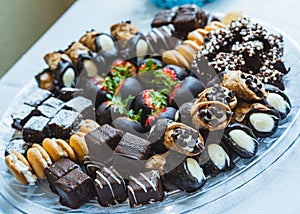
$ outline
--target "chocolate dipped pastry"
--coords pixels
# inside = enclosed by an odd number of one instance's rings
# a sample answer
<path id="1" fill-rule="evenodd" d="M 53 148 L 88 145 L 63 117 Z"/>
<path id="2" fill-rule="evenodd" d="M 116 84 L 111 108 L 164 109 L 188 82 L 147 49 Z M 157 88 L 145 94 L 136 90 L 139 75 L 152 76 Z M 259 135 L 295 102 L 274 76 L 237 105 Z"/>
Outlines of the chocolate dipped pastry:
<path id="1" fill-rule="evenodd" d="M 117 146 L 114 151 L 113 158 L 113 164 L 118 171 L 124 176 L 127 176 L 131 174 L 135 174 L 141 171 L 143 171 L 144 162 L 150 157 L 150 147 L 151 145 L 149 141 L 129 133 L 125 133 L 121 140 Z"/>
<path id="2" fill-rule="evenodd" d="M 22 130 L 22 129 L 25 124 L 36 112 L 34 110 L 36 109 L 33 107 L 28 105 L 22 104 L 21 106 L 20 104 L 18 111 L 13 112 L 11 115 L 11 117 L 13 121 L 12 125 L 11 123 L 12 128 L 14 128 L 18 130 Z"/>
<path id="3" fill-rule="evenodd" d="M 75 87 L 76 82 L 77 74 L 71 60 L 67 54 L 63 52 L 53 52 L 45 55 L 44 58 L 45 62 L 48 64 L 49 68 L 53 73 L 53 77 L 54 85 L 60 87 L 58 88 L 67 87 Z M 48 79 L 52 77 L 50 75 L 47 79 L 43 79 L 47 76 L 40 76 L 39 81 L 45 83 Z"/>
<path id="4" fill-rule="evenodd" d="M 107 57 L 112 57 L 116 58 L 118 56 L 119 52 L 119 48 L 117 43 L 116 42 L 115 38 L 110 35 L 106 33 L 99 33 L 95 30 L 91 30 L 91 31 L 86 32 L 86 34 L 80 38 L 79 42 L 80 42 L 94 52 Z"/>
<path id="5" fill-rule="evenodd" d="M 262 100 L 262 99 L 265 95 L 265 91 L 263 83 L 260 81 L 254 76 L 250 74 L 246 74 L 241 72 L 242 71 L 228 71 L 224 76 L 224 78 L 222 82 L 222 86 L 226 87 L 229 89 L 234 91 L 238 99 L 245 100 Z"/>
<path id="6" fill-rule="evenodd" d="M 242 124 L 238 123 L 234 123 L 232 124 L 231 124 L 226 128 L 224 133 L 223 140 L 233 151 L 241 157 L 244 158 L 249 158 L 254 157 L 257 152 L 258 148 L 258 144 L 259 144 L 256 138 L 256 137 L 250 128 Z"/>
<path id="7" fill-rule="evenodd" d="M 65 109 L 74 111 L 79 113 L 86 119 L 93 119 L 94 117 L 94 109 L 92 101 L 82 96 L 79 96 L 72 99 L 65 103 L 64 107 Z"/>
<path id="8" fill-rule="evenodd" d="M 100 167 L 96 172 L 96 177 L 94 181 L 98 202 L 100 205 L 105 207 L 121 203 L 127 199 L 127 191 L 126 185 L 124 180 L 118 172 L 112 167 L 106 168 L 108 167 Z"/>
<path id="9" fill-rule="evenodd" d="M 53 91 L 51 90 L 55 89 L 54 76 L 54 72 L 47 68 L 48 69 L 44 69 L 42 72 L 38 73 L 35 77 L 36 82 L 37 81 L 38 86 L 42 89 L 48 90 L 49 91 Z"/>
<path id="10" fill-rule="evenodd" d="M 168 188 L 173 185 L 179 189 L 188 192 L 194 192 L 198 190 L 202 187 L 206 180 L 206 176 L 204 174 L 203 170 L 200 166 L 197 160 L 193 159 L 195 158 L 188 157 L 183 160 L 184 161 L 167 173 L 163 175 L 164 181 L 167 187 Z M 171 160 L 172 159 L 167 157 L 166 160 L 166 165 L 168 165 Z"/>
<path id="11" fill-rule="evenodd" d="M 157 27 L 152 28 L 150 32 L 146 36 L 147 42 L 149 46 L 150 52 L 152 56 L 162 56 L 163 53 L 167 50 L 173 49 L 177 46 L 178 46 L 181 41 L 173 36 L 175 32 L 175 27 L 171 24 L 167 25 L 164 25 L 160 27 L 155 28 Z"/>
<path id="12" fill-rule="evenodd" d="M 209 65 L 214 68 L 215 72 L 218 73 L 230 70 L 245 70 L 245 67 L 246 63 L 242 55 L 239 55 L 231 53 L 223 52 L 219 52 L 209 63 Z"/>
<path id="13" fill-rule="evenodd" d="M 164 197 L 164 193 L 163 188 L 158 171 L 153 170 L 147 172 L 141 173 L 143 172 L 140 173 L 136 176 L 130 176 L 129 178 L 129 182 L 128 186 L 127 186 L 129 199 L 130 207 L 134 207 L 159 201 L 163 201 Z"/>
<path id="14" fill-rule="evenodd" d="M 48 180 L 50 189 L 54 192 L 57 193 L 56 189 L 54 185 L 55 181 L 57 180 L 69 172 L 76 168 L 80 168 L 79 167 L 76 163 L 71 160 L 67 158 L 62 158 L 60 159 L 49 166 L 45 169 L 45 173 L 47 180 Z"/>
<path id="15" fill-rule="evenodd" d="M 107 163 L 111 161 L 113 152 L 119 143 L 123 135 L 123 131 L 114 128 L 109 125 L 106 124 L 96 129 L 85 136 L 85 141 L 86 141 L 89 152 L 90 160 L 96 162 Z"/>
<path id="16" fill-rule="evenodd" d="M 225 129 L 231 120 L 233 114 L 229 106 L 225 104 L 218 101 L 209 101 L 205 102 L 201 102 L 193 105 L 191 109 L 192 121 L 195 128 L 199 129 L 212 131 Z"/>
<path id="17" fill-rule="evenodd" d="M 280 119 L 280 115 L 275 109 L 267 107 L 267 106 L 260 103 L 249 104 L 247 103 L 242 102 L 237 105 L 237 106 L 234 113 L 233 120 L 234 121 L 241 122 L 245 124 L 250 127 L 255 135 L 255 136 L 260 137 L 268 137 L 272 135 L 277 129 L 279 124 Z"/>
<path id="18" fill-rule="evenodd" d="M 256 76 L 259 80 L 265 84 L 268 84 L 273 85 L 277 87 L 281 90 L 284 90 L 285 88 L 284 82 L 283 79 L 283 73 L 275 69 L 270 69 L 262 68 L 260 73 L 256 74 Z"/>
<path id="19" fill-rule="evenodd" d="M 73 131 L 77 129 L 78 126 L 82 119 L 83 119 L 81 114 L 77 112 L 69 110 L 62 109 L 52 118 L 48 124 L 49 134 L 54 137 L 64 139 L 69 139 Z"/>
<path id="20" fill-rule="evenodd" d="M 265 85 L 266 89 L 266 95 L 265 100 L 266 104 L 270 106 L 279 112 L 281 119 L 284 119 L 289 113 L 291 109 L 291 103 L 287 95 L 282 91 L 276 87 L 275 87 L 271 85 Z"/>
<path id="21" fill-rule="evenodd" d="M 42 116 L 32 116 L 26 123 L 23 128 L 23 139 L 27 142 L 37 143 L 41 143 L 45 137 L 49 136 L 48 129 L 47 130 L 49 120 L 50 119 Z"/>
<path id="22" fill-rule="evenodd" d="M 95 193 L 94 185 L 92 180 L 89 176 L 82 172 L 79 168 L 76 168 L 64 175 L 60 178 L 54 182 L 54 184 L 59 196 L 59 201 L 62 205 L 67 206 L 74 209 L 78 208 L 82 205 L 87 202 L 94 197 Z"/>
<path id="23" fill-rule="evenodd" d="M 77 96 L 81 96 L 83 95 L 83 91 L 85 91 L 81 88 L 63 88 L 58 91 L 58 93 L 57 98 L 65 102 L 66 102 Z"/>
<path id="24" fill-rule="evenodd" d="M 201 155 L 199 161 L 199 163 L 203 169 L 206 175 L 216 176 L 218 173 L 230 170 L 230 169 L 234 168 L 234 164 L 227 149 L 224 145 L 215 143 L 208 143 L 205 147 L 204 151 Z"/>
<path id="25" fill-rule="evenodd" d="M 75 67 L 79 77 L 80 74 L 82 78 L 86 76 L 90 77 L 94 77 L 101 73 L 106 67 L 106 63 L 103 57 L 99 55 L 95 56 L 93 52 L 85 46 L 79 42 L 73 42 L 68 48 L 65 52 L 71 59 Z M 78 80 L 81 81 L 83 80 Z"/>
<path id="26" fill-rule="evenodd" d="M 204 141 L 202 137 L 199 132 L 188 126 L 182 123 L 174 122 L 169 124 L 168 125 L 165 132 L 164 139 L 164 144 L 167 149 L 170 149 L 178 152 L 185 155 L 190 156 L 194 156 L 199 154 L 203 151 L 204 147 Z"/>
<path id="27" fill-rule="evenodd" d="M 148 44 L 146 38 L 142 33 L 138 32 L 137 34 L 128 40 L 125 46 L 124 53 L 124 57 L 134 64 L 135 65 L 139 66 L 147 55 L 149 54 L 149 49 Z"/>
<path id="28" fill-rule="evenodd" d="M 235 92 L 225 87 L 218 85 L 213 85 L 215 86 L 206 89 L 198 95 L 198 99 L 194 102 L 197 103 L 199 103 L 209 101 L 218 101 L 228 105 L 231 109 L 234 109 L 237 104 L 238 101 L 236 97 L 235 96 Z"/>
<path id="29" fill-rule="evenodd" d="M 199 7 L 193 4 L 188 4 L 177 7 L 175 7 L 170 10 L 166 10 L 161 12 L 157 14 L 151 24 L 152 27 L 159 27 L 163 25 L 172 24 L 174 25 L 175 29 L 175 37 L 179 38 L 180 39 L 184 39 L 189 31 L 195 30 L 197 28 L 204 28 L 207 23 L 207 17 L 204 11 Z"/>
<path id="30" fill-rule="evenodd" d="M 111 35 L 118 41 L 120 41 L 121 46 L 124 48 L 126 43 L 132 38 L 140 32 L 140 31 L 136 26 L 132 25 L 130 21 L 128 22 L 123 22 L 112 25 L 110 28 Z"/>

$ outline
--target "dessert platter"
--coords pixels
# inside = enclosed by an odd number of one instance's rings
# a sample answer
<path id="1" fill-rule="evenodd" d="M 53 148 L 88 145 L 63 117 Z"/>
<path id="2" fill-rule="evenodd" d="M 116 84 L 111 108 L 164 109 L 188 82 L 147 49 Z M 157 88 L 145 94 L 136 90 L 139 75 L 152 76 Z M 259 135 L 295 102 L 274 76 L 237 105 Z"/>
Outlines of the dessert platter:
<path id="1" fill-rule="evenodd" d="M 299 115 L 298 108 L 294 107 L 297 97 L 291 91 L 297 87 L 297 80 L 291 77 L 295 72 L 289 55 L 300 53 L 293 40 L 287 35 L 238 12 L 223 14 L 211 14 L 195 5 L 184 5 L 160 12 L 152 19 L 150 32 L 141 32 L 135 24 L 128 21 L 113 24 L 106 33 L 89 30 L 66 48 L 48 53 L 43 57 L 48 67 L 39 72 L 15 100 L 2 118 L 0 126 L 4 131 L 0 139 L 1 163 L 1 182 L 7 184 L 0 188 L 2 196 L 18 210 L 28 212 L 39 209 L 45 212 L 92 213 L 157 212 L 157 206 L 164 212 L 172 207 L 173 211 L 182 212 L 200 207 L 225 195 L 243 185 L 268 167 L 288 149 L 298 134 L 291 131 Z"/>

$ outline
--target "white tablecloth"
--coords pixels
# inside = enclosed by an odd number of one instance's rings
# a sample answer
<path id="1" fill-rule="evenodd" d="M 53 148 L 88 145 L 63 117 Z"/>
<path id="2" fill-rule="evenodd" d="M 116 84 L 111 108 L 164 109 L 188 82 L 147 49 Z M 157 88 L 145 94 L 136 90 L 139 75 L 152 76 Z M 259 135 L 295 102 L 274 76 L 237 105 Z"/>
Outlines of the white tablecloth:
<path id="1" fill-rule="evenodd" d="M 52 51 L 66 48 L 71 42 L 79 39 L 84 32 L 93 28 L 99 31 L 109 32 L 109 28 L 111 24 L 124 20 L 130 20 L 145 32 L 149 29 L 149 24 L 154 14 L 160 10 L 154 6 L 147 0 L 113 0 L 109 1 L 99 0 L 82 0 L 76 2 L 47 32 L 9 71 L 0 81 L 0 115 L 2 115 L 12 100 L 16 95 L 33 77 L 33 75 L 41 71 L 46 66 L 42 59 L 45 54 Z M 287 152 L 280 157 L 273 165 L 245 185 L 225 196 L 213 202 L 201 207 L 201 212 L 210 213 L 299 213 L 300 189 L 300 139 L 298 139 Z M 263 1 L 259 0 L 217 0 L 216 2 L 206 5 L 204 8 L 213 12 L 227 12 L 231 10 L 240 10 L 251 17 L 254 17 L 277 27 L 286 32 L 296 39 L 300 38 L 300 30 L 299 14 L 300 2 L 295 0 L 287 0 L 283 1 L 271 0 L 267 0 Z M 0 197 L 0 209 L 4 213 L 19 213 L 13 210 L 12 206 Z M 198 213 L 199 209 L 192 212 Z"/>

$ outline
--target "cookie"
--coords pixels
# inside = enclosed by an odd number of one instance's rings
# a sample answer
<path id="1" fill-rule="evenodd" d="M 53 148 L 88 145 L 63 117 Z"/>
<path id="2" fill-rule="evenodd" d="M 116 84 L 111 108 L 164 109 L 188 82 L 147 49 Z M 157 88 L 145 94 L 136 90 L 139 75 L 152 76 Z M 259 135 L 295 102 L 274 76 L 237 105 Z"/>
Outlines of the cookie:
<path id="1" fill-rule="evenodd" d="M 88 155 L 88 148 L 86 143 L 85 138 L 86 133 L 82 132 L 78 132 L 74 134 L 73 134 L 70 139 L 70 145 L 71 147 L 74 151 L 76 155 L 78 161 L 81 162 L 83 161 L 85 156 Z"/>
<path id="2" fill-rule="evenodd" d="M 5 157 L 5 161 L 7 166 L 12 174 L 13 174 L 17 181 L 24 185 L 35 185 L 35 184 L 37 177 L 33 174 L 32 169 L 30 166 L 30 165 L 23 155 L 16 151 L 13 151 L 11 154 Z"/>
<path id="3" fill-rule="evenodd" d="M 42 143 L 43 148 L 47 151 L 51 158 L 53 162 L 57 161 L 61 158 L 64 157 L 68 157 L 72 160 L 76 162 L 76 156 L 73 150 L 69 144 L 65 141 L 61 139 L 57 139 L 53 138 L 52 139 L 48 138 L 45 138 Z"/>
<path id="4" fill-rule="evenodd" d="M 31 148 L 28 149 L 27 154 L 27 159 L 31 166 L 34 172 L 40 180 L 41 179 L 45 179 L 45 174 L 44 172 L 45 168 L 52 164 L 51 158 L 50 157 L 43 147 L 38 144 L 33 144 Z"/>
<path id="5" fill-rule="evenodd" d="M 100 125 L 96 122 L 92 120 L 88 119 L 85 120 L 80 123 L 80 132 L 82 132 L 86 134 L 87 134 L 96 129 L 100 127 Z"/>

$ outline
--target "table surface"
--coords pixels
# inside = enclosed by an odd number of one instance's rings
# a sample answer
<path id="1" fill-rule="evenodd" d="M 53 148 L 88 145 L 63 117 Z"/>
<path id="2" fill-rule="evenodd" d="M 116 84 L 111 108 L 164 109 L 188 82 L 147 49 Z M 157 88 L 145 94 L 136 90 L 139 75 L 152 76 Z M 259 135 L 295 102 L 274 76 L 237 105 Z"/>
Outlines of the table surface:
<path id="1" fill-rule="evenodd" d="M 72 41 L 76 41 L 86 31 L 92 29 L 102 30 L 108 32 L 111 24 L 124 20 L 132 20 L 133 23 L 137 23 L 141 30 L 145 33 L 149 28 L 149 20 L 160 10 L 154 6 L 147 0 L 129 0 L 115 1 L 93 0 L 82 0 L 76 2 L 32 47 L 0 80 L 0 115 L 3 115 L 5 111 L 13 99 L 28 82 L 33 78 L 34 74 L 38 73 L 46 66 L 42 59 L 45 54 L 49 52 L 67 47 Z M 221 198 L 200 208 L 208 213 L 299 213 L 300 185 L 300 143 L 299 137 L 288 151 L 283 154 L 279 159 L 262 173 L 243 186 Z M 208 4 L 203 8 L 214 12 L 227 12 L 233 10 L 240 10 L 251 17 L 254 17 L 279 28 L 290 35 L 295 39 L 300 38 L 300 22 L 296 19 L 300 17 L 296 10 L 300 9 L 300 2 L 295 0 L 287 0 L 283 1 L 271 0 L 262 1 L 258 0 L 246 1 L 248 0 L 218 0 L 213 3 Z M 0 197 L 0 211 L 3 213 L 17 213 L 12 207 Z"/>

